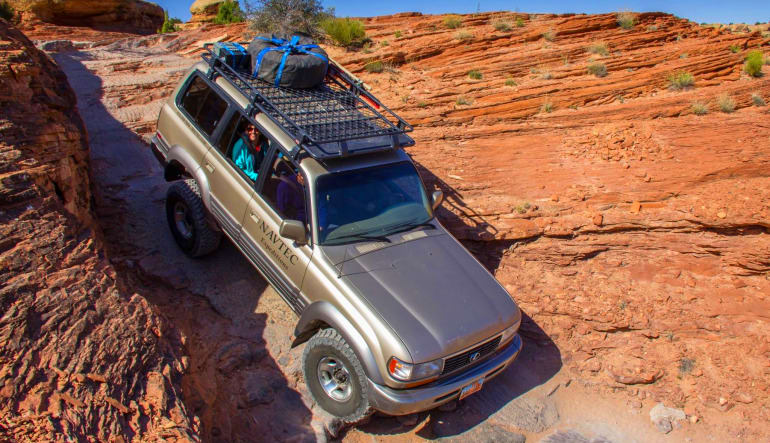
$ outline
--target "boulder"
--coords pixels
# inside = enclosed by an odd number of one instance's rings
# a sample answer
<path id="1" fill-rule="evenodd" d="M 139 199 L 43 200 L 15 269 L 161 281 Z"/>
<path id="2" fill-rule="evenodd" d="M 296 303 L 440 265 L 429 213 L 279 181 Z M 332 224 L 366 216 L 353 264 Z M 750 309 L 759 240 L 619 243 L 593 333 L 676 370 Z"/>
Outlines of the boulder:
<path id="1" fill-rule="evenodd" d="M 224 3 L 224 0 L 197 0 L 190 6 L 191 18 L 187 25 L 190 26 L 199 26 L 205 23 L 209 23 L 213 22 L 217 15 L 221 3 Z"/>
<path id="2" fill-rule="evenodd" d="M 164 18 L 164 13 L 161 7 L 153 3 L 139 0 L 9 0 L 9 4 L 16 10 L 21 12 L 22 20 L 27 21 L 33 21 L 37 20 L 49 23 L 66 26 L 87 26 L 105 30 L 132 32 L 143 34 L 155 33 L 162 25 Z"/>

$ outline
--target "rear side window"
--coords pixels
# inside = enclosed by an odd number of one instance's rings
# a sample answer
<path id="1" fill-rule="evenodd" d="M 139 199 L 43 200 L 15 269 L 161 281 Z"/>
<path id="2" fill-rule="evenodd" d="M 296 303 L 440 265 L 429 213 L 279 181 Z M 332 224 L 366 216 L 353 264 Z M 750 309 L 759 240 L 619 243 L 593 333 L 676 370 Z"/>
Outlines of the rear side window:
<path id="1" fill-rule="evenodd" d="M 227 108 L 227 103 L 213 91 L 211 87 L 200 77 L 196 76 L 190 83 L 182 98 L 180 105 L 189 115 L 201 130 L 207 135 L 211 135 L 225 112 Z"/>

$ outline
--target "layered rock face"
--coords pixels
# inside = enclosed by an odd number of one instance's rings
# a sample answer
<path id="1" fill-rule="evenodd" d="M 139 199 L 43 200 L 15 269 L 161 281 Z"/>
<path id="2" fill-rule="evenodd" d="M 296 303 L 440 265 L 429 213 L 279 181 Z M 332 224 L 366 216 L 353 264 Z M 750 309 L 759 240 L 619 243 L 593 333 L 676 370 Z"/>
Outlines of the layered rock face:
<path id="1" fill-rule="evenodd" d="M 181 362 L 163 335 L 167 326 L 144 297 L 120 282 L 100 246 L 99 231 L 92 218 L 87 136 L 75 106 L 75 97 L 60 69 L 18 31 L 0 21 L 0 344 L 0 441 L 51 441 L 63 439 L 113 441 L 136 438 L 154 440 L 164 437 L 194 438 L 193 426 L 178 396 Z"/>
<path id="2" fill-rule="evenodd" d="M 213 22 L 217 15 L 220 6 L 225 0 L 197 0 L 190 6 L 191 17 L 190 21 L 184 25 L 187 28 L 191 28 L 198 27 L 204 24 Z"/>
<path id="3" fill-rule="evenodd" d="M 14 9 L 21 12 L 24 21 L 35 20 L 66 26 L 88 26 L 108 30 L 132 32 L 147 34 L 156 32 L 161 26 L 164 20 L 164 13 L 162 8 L 153 3 L 141 0 L 108 0 L 104 1 L 90 0 L 66 0 L 62 1 L 46 0 L 8 0 Z"/>
<path id="4" fill-rule="evenodd" d="M 770 113 L 770 66 L 756 79 L 742 70 L 746 52 L 758 48 L 770 54 L 770 40 L 762 32 L 738 33 L 702 26 L 665 14 L 638 14 L 631 30 L 621 29 L 615 14 L 563 16 L 491 13 L 462 16 L 459 29 L 448 29 L 442 16 L 400 16 L 365 19 L 366 31 L 375 44 L 361 52 L 330 51 L 333 57 L 358 73 L 386 103 L 415 125 L 416 146 L 409 149 L 429 185 L 442 189 L 448 198 L 439 214 L 443 222 L 481 258 L 548 336 L 523 329 L 537 340 L 552 339 L 558 345 L 566 365 L 588 384 L 645 398 L 653 397 L 677 404 L 693 415 L 731 409 L 767 424 L 770 393 L 770 231 Z M 691 73 L 695 84 L 682 90 L 669 89 L 670 78 L 678 73 Z M 391 66 L 382 73 L 368 73 L 364 67 L 377 60 Z M 696 104 L 704 105 L 707 115 L 695 115 Z"/>

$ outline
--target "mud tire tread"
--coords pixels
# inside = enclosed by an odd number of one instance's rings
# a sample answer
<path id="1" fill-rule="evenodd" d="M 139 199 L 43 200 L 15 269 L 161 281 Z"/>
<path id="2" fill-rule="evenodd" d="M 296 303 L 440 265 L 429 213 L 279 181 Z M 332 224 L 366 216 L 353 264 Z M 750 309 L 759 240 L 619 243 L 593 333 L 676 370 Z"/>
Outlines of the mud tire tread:
<path id="1" fill-rule="evenodd" d="M 202 201 L 200 189 L 196 181 L 191 179 L 181 181 L 177 181 L 172 184 L 167 191 L 166 204 L 167 215 L 170 228 L 180 248 L 189 256 L 195 258 L 204 256 L 209 254 L 216 250 L 219 246 L 221 241 L 222 233 L 211 228 L 208 223 L 207 218 L 207 212 Z M 194 230 L 192 242 L 188 245 L 184 245 L 180 239 L 170 215 L 170 205 L 169 201 L 175 198 L 181 199 L 188 207 L 193 220 Z"/>

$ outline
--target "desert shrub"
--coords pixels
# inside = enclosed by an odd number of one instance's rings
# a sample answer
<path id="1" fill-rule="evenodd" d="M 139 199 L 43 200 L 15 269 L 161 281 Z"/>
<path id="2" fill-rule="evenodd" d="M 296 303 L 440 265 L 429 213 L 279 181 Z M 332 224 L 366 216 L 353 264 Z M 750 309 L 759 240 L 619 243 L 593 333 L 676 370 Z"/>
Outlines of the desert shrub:
<path id="1" fill-rule="evenodd" d="M 446 17 L 445 17 L 443 21 L 444 26 L 445 26 L 450 29 L 456 29 L 462 26 L 462 21 L 460 17 L 455 15 L 451 15 Z"/>
<path id="2" fill-rule="evenodd" d="M 372 61 L 374 62 L 367 63 L 364 67 L 365 70 L 370 73 L 379 73 L 383 72 L 385 67 L 383 62 L 381 61 Z"/>
<path id="3" fill-rule="evenodd" d="M 744 69 L 748 74 L 754 77 L 760 77 L 762 74 L 762 67 L 764 63 L 763 57 L 763 53 L 758 50 L 754 50 L 749 52 L 746 58 Z"/>
<path id="4" fill-rule="evenodd" d="M 737 53 L 739 52 L 741 48 L 739 45 L 735 44 L 729 46 L 729 50 L 733 53 Z"/>
<path id="5" fill-rule="evenodd" d="M 0 18 L 10 21 L 13 19 L 15 12 L 12 6 L 7 2 L 3 0 L 0 4 Z M 167 19 L 167 13 L 166 16 Z"/>
<path id="6" fill-rule="evenodd" d="M 348 18 L 326 18 L 320 22 L 321 29 L 337 44 L 344 47 L 350 46 L 353 42 L 360 42 L 364 40 L 366 36 L 363 23 L 357 20 L 352 20 Z"/>
<path id="7" fill-rule="evenodd" d="M 549 30 L 542 34 L 542 38 L 550 42 L 554 41 L 555 37 L 555 33 L 551 30 Z"/>
<path id="8" fill-rule="evenodd" d="M 636 18 L 634 14 L 626 11 L 616 13 L 616 19 L 619 26 L 623 29 L 627 30 L 631 29 L 635 26 L 636 22 Z"/>
<path id="9" fill-rule="evenodd" d="M 389 41 L 385 40 L 384 40 L 380 42 L 380 45 L 384 47 L 390 46 L 389 45 Z"/>
<path id="10" fill-rule="evenodd" d="M 334 11 L 323 7 L 321 0 L 256 0 L 255 5 L 247 4 L 247 18 L 251 30 L 262 33 L 289 34 L 295 32 L 302 32 L 315 37 L 320 37 L 323 31 L 320 25 L 322 21 L 334 16 Z"/>
<path id="11" fill-rule="evenodd" d="M 521 17 L 517 17 L 515 21 L 516 28 L 517 27 L 523 27 L 525 26 L 525 22 L 523 18 Z"/>
<path id="12" fill-rule="evenodd" d="M 464 41 L 473 39 L 474 35 L 470 33 L 461 31 L 456 34 L 455 38 L 461 41 Z"/>
<path id="13" fill-rule="evenodd" d="M 679 58 L 681 59 L 685 59 L 689 57 L 689 54 L 685 52 L 685 53 L 680 54 Z"/>
<path id="14" fill-rule="evenodd" d="M 502 32 L 509 32 L 512 30 L 512 26 L 509 22 L 503 21 L 498 21 L 493 25 L 496 30 Z"/>
<path id="15" fill-rule="evenodd" d="M 510 78 L 506 78 L 505 82 L 505 86 L 513 87 L 517 86 L 517 82 L 513 78 L 509 77 Z"/>
<path id="16" fill-rule="evenodd" d="M 598 42 L 593 44 L 587 48 L 587 52 L 600 55 L 605 56 L 609 55 L 609 49 L 607 44 L 603 42 Z"/>
<path id="17" fill-rule="evenodd" d="M 394 33 L 394 38 L 396 38 L 397 39 L 402 37 L 402 31 L 398 30 L 397 29 Z"/>
<path id="18" fill-rule="evenodd" d="M 736 104 L 734 100 L 728 94 L 724 93 L 717 96 L 716 101 L 719 108 L 722 112 L 727 113 L 731 113 L 735 110 Z"/>
<path id="19" fill-rule="evenodd" d="M 181 20 L 173 18 L 171 20 L 168 15 L 168 12 L 164 10 L 164 21 L 158 33 L 161 34 L 172 33 L 178 31 L 177 23 L 181 23 Z"/>
<path id="20" fill-rule="evenodd" d="M 463 96 L 459 96 L 456 100 L 456 104 L 460 106 L 469 105 L 473 102 L 469 99 Z"/>
<path id="21" fill-rule="evenodd" d="M 469 79 L 470 78 L 475 80 L 479 80 L 482 79 L 483 75 L 479 70 L 472 70 L 468 72 Z"/>
<path id="22" fill-rule="evenodd" d="M 553 103 L 549 101 L 545 101 L 542 105 L 540 109 L 542 113 L 548 113 L 552 112 L 554 108 Z"/>
<path id="23" fill-rule="evenodd" d="M 704 115 L 708 113 L 708 105 L 704 103 L 700 102 L 694 102 L 692 105 L 692 109 L 693 113 L 700 116 L 700 115 Z"/>
<path id="24" fill-rule="evenodd" d="M 545 80 L 549 80 L 553 78 L 553 76 L 550 70 L 546 69 L 542 69 L 541 71 L 540 69 L 540 78 Z"/>
<path id="25" fill-rule="evenodd" d="M 765 106 L 766 103 L 764 99 L 760 94 L 756 92 L 751 94 L 752 103 L 756 106 Z"/>
<path id="26" fill-rule="evenodd" d="M 675 90 L 681 90 L 686 89 L 693 86 L 695 82 L 693 75 L 687 72 L 676 72 L 678 73 L 671 74 L 667 77 L 668 85 L 670 89 Z"/>
<path id="27" fill-rule="evenodd" d="M 648 32 L 653 32 L 658 30 L 658 27 L 655 25 L 650 25 L 646 28 Z"/>
<path id="28" fill-rule="evenodd" d="M 228 0 L 220 3 L 217 14 L 214 20 L 214 24 L 227 24 L 243 22 L 244 20 L 244 15 L 239 6 L 239 2 Z"/>
<path id="29" fill-rule="evenodd" d="M 607 69 L 604 63 L 592 63 L 587 66 L 587 70 L 589 74 L 595 75 L 597 77 L 605 77 L 607 74 Z"/>
<path id="30" fill-rule="evenodd" d="M 421 101 L 417 103 L 417 106 L 420 108 L 424 108 L 428 106 L 428 103 L 423 101 Z"/>

